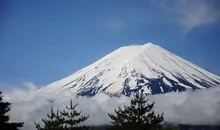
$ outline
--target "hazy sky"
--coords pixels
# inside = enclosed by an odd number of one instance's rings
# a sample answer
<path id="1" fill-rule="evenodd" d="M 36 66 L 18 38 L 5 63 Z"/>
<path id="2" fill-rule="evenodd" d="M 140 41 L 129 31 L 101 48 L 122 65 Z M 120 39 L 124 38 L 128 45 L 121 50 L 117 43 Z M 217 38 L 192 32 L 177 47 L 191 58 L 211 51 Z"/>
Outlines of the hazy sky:
<path id="1" fill-rule="evenodd" d="M 13 84 L 25 82 L 33 82 L 40 85 L 45 85 L 60 79 L 92 63 L 112 51 L 122 46 L 133 44 L 141 44 L 149 42 L 159 45 L 183 58 L 192 62 L 220 76 L 220 7 L 220 2 L 211 0 L 185 0 L 181 1 L 165 0 L 77 0 L 0 0 L 0 83 L 8 83 Z"/>

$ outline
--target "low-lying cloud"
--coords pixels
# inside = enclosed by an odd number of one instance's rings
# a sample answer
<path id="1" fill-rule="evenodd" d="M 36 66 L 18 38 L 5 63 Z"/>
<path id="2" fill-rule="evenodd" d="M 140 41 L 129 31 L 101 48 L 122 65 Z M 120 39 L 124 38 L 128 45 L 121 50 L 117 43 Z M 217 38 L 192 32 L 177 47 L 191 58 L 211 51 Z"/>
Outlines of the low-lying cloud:
<path id="1" fill-rule="evenodd" d="M 102 93 L 98 94 L 92 98 L 80 97 L 77 98 L 76 94 L 68 90 L 63 90 L 59 92 L 55 93 L 54 92 L 48 93 L 41 92 L 36 89 L 33 84 L 30 83 L 25 85 L 30 87 L 27 89 L 16 89 L 9 92 L 3 93 L 5 100 L 9 100 L 12 104 L 12 109 L 10 113 L 12 121 L 21 121 L 25 122 L 23 130 L 35 130 L 34 125 L 34 121 L 36 122 L 40 121 L 40 119 L 45 117 L 50 110 L 51 106 L 56 110 L 57 108 L 62 109 L 65 105 L 69 105 L 70 99 L 73 99 L 74 103 L 79 102 L 78 110 L 82 109 L 84 115 L 88 115 L 90 116 L 84 124 L 95 125 L 109 124 L 110 120 L 107 114 L 113 112 L 114 108 L 118 108 L 118 106 L 128 105 L 130 102 L 129 98 L 122 96 L 120 98 L 116 97 L 112 98 Z M 220 86 L 215 88 L 206 89 L 194 92 L 188 91 L 189 92 L 174 93 L 170 93 L 158 95 L 153 95 L 149 97 L 151 101 L 155 101 L 155 111 L 158 113 L 164 113 L 165 121 L 169 122 L 185 124 L 202 125 L 215 125 L 220 123 Z"/>

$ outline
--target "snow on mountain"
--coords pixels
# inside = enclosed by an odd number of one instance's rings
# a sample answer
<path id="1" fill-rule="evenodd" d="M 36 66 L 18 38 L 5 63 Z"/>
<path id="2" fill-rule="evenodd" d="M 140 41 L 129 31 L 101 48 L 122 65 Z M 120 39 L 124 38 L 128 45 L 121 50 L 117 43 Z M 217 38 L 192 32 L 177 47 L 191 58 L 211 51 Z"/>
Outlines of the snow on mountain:
<path id="1" fill-rule="evenodd" d="M 220 77 L 209 72 L 189 62 L 158 46 L 151 43 L 148 43 L 143 45 L 135 45 L 122 47 L 116 50 L 109 54 L 92 64 L 80 70 L 65 78 L 55 82 L 39 90 L 45 92 L 58 92 L 64 89 L 70 89 L 80 95 L 85 96 L 92 96 L 99 92 L 103 92 L 110 95 L 115 96 L 119 96 L 123 94 L 127 96 L 136 91 L 143 88 L 146 93 L 154 94 L 172 92 L 172 91 L 177 92 L 184 91 L 188 89 L 192 89 L 192 90 L 212 87 L 220 84 Z"/>

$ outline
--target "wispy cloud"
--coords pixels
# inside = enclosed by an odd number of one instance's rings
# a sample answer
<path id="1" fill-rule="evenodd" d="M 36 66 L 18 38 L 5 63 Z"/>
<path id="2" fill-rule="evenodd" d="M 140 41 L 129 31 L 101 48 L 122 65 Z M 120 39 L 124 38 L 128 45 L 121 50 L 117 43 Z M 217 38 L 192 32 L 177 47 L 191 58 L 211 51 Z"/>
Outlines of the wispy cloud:
<path id="1" fill-rule="evenodd" d="M 12 102 L 12 109 L 10 113 L 12 121 L 23 121 L 25 122 L 23 130 L 34 130 L 34 126 L 33 121 L 40 121 L 49 111 L 52 104 L 55 109 L 59 108 L 61 109 L 68 104 L 70 99 L 73 99 L 74 103 L 79 102 L 79 106 L 78 109 L 82 109 L 85 115 L 90 115 L 90 118 L 84 124 L 94 124 L 98 125 L 103 124 L 109 124 L 110 119 L 106 113 L 113 112 L 114 108 L 125 105 L 129 104 L 129 98 L 123 96 L 119 98 L 111 98 L 106 95 L 101 93 L 91 98 L 79 97 L 77 98 L 75 94 L 69 90 L 65 90 L 55 93 L 51 90 L 47 92 L 37 91 L 32 91 L 37 89 L 33 87 L 33 84 L 28 84 L 30 85 L 29 89 L 16 89 L 12 91 L 7 93 L 2 93 L 5 95 L 5 99 Z M 194 92 L 169 93 L 161 95 L 154 95 L 149 97 L 151 101 L 155 101 L 155 111 L 158 113 L 164 113 L 165 121 L 170 122 L 180 123 L 187 124 L 205 124 L 214 125 L 220 123 L 220 86 L 214 88 L 206 89 L 200 91 Z"/>
<path id="2" fill-rule="evenodd" d="M 165 11 L 171 15 L 171 20 L 175 21 L 177 23 L 183 28 L 183 32 L 185 33 L 190 31 L 196 28 L 206 25 L 212 24 L 218 22 L 220 19 L 220 9 L 215 6 L 215 3 L 218 1 L 212 0 L 190 0 L 172 1 L 172 2 L 169 0 L 159 0 L 161 1 L 151 2 L 155 4 L 153 5 L 157 5 L 160 7 Z"/>
<path id="3" fill-rule="evenodd" d="M 148 17 L 146 17 L 147 13 L 146 9 L 141 7 L 142 8 L 140 8 L 136 6 L 132 7 L 134 8 L 127 8 L 123 10 L 120 10 L 118 13 L 107 17 L 105 21 L 106 25 L 108 29 L 117 30 L 119 30 L 127 27 L 131 27 L 131 26 L 140 24 L 146 22 L 148 19 Z"/>
<path id="4" fill-rule="evenodd" d="M 106 23 L 106 24 L 108 28 L 109 29 L 114 30 L 118 30 L 128 25 L 127 24 L 127 23 L 122 20 L 118 18 L 110 18 L 112 19 L 108 19 Z"/>
<path id="5" fill-rule="evenodd" d="M 220 9 L 218 8 L 217 8 L 219 4 L 218 4 L 216 0 L 179 0 L 181 1 L 173 0 L 153 0 L 149 2 L 150 1 L 141 0 L 143 1 L 138 1 L 138 4 L 133 4 L 135 5 L 130 7 L 132 8 L 126 8 L 117 12 L 117 13 L 112 16 L 108 16 L 107 20 L 106 21 L 106 25 L 109 29 L 118 30 L 126 27 L 130 27 L 134 25 L 136 26 L 142 24 L 145 26 L 147 24 L 151 25 L 156 23 L 161 24 L 165 22 L 167 22 L 171 24 L 175 24 L 181 27 L 184 34 L 185 33 L 189 32 L 195 29 L 206 25 L 210 25 L 216 23 L 220 20 Z"/>

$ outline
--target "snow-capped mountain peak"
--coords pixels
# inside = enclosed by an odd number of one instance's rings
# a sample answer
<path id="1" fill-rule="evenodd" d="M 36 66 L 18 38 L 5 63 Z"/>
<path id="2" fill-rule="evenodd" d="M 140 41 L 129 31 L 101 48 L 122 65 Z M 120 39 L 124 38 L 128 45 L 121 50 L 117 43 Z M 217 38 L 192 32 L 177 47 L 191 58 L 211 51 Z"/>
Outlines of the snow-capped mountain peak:
<path id="1" fill-rule="evenodd" d="M 92 96 L 99 92 L 103 92 L 112 95 L 119 96 L 122 94 L 129 96 L 133 92 L 143 88 L 146 93 L 154 94 L 170 92 L 173 91 L 177 92 L 181 91 L 185 91 L 187 89 L 195 89 L 212 87 L 220 84 L 220 77 L 209 72 L 189 62 L 158 46 L 151 43 L 149 43 L 142 45 L 134 45 L 122 47 L 105 56 L 99 60 L 92 64 L 80 70 L 65 78 L 51 84 L 43 88 L 39 91 L 58 91 L 66 88 L 70 89 L 74 92 L 76 92 L 80 95 Z"/>

